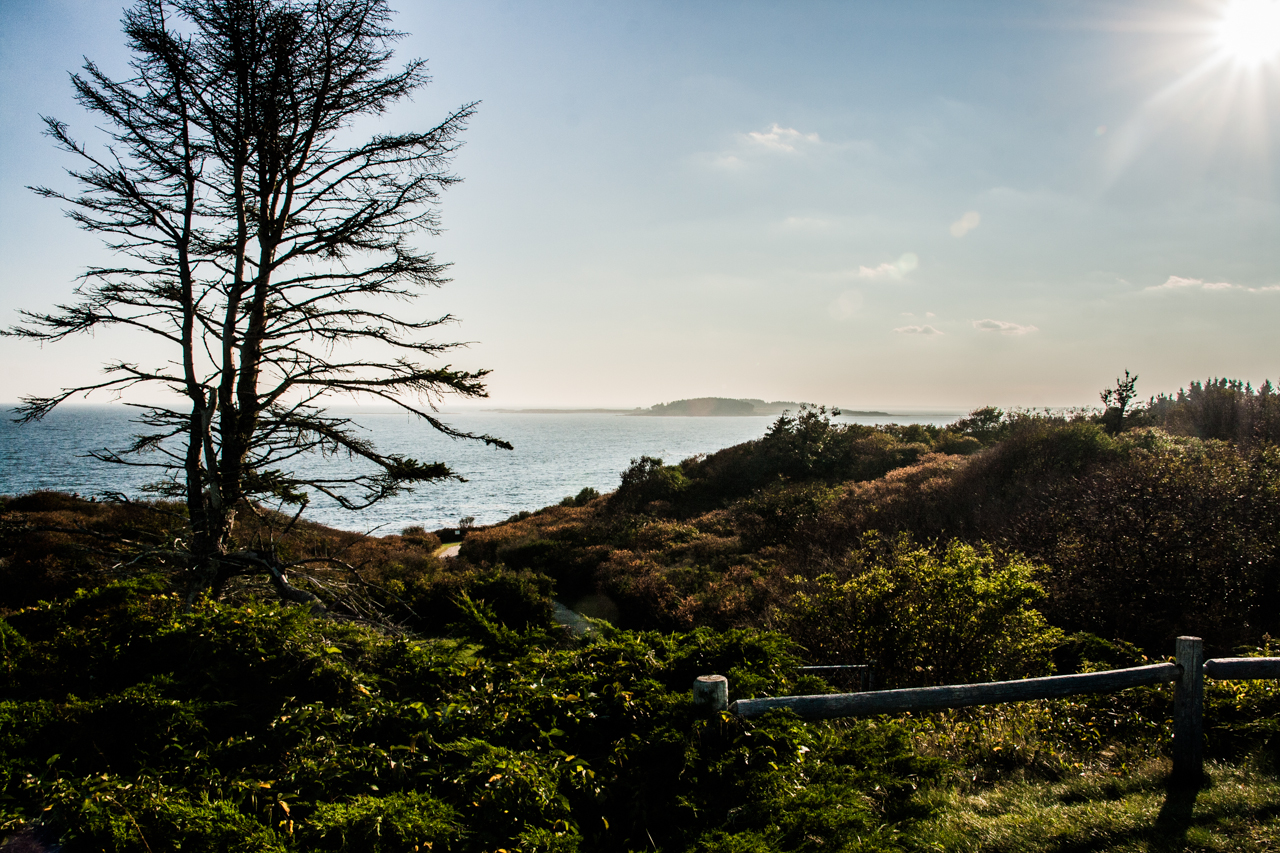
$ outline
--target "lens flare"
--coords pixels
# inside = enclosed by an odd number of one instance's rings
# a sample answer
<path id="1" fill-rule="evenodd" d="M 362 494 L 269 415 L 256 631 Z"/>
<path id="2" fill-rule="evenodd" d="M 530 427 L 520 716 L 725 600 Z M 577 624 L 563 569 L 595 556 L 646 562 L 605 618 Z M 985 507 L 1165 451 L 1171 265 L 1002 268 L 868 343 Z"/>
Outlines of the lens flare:
<path id="1" fill-rule="evenodd" d="M 1225 7 L 1217 29 L 1217 36 L 1222 50 L 1236 61 L 1248 64 L 1256 64 L 1275 59 L 1280 52 L 1280 2 L 1276 0 L 1232 0 Z"/>

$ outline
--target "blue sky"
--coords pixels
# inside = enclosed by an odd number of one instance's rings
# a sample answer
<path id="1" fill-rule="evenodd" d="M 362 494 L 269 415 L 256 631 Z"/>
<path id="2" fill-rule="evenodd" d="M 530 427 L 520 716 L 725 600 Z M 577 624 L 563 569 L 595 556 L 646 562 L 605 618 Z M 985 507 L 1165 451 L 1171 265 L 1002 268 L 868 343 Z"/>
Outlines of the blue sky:
<path id="1" fill-rule="evenodd" d="M 1280 379 L 1274 323 L 1280 312 L 1280 212 L 1276 200 L 1280 33 L 1273 0 L 1250 0 L 1265 18 L 1246 28 L 1260 45 L 1221 34 L 1228 3 L 914 0 L 887 2 L 467 2 L 400 3 L 401 56 L 429 59 L 433 85 L 367 129 L 425 127 L 462 102 L 482 101 L 455 166 L 466 182 L 447 193 L 442 210 L 447 233 L 424 243 L 453 264 L 453 283 L 424 300 L 423 312 L 459 316 L 456 339 L 474 342 L 454 363 L 491 369 L 493 405 L 637 406 L 697 395 L 745 396 L 897 409 L 1087 405 L 1126 368 L 1139 374 L 1143 396 L 1211 376 Z M 70 164 L 40 136 L 39 113 L 55 114 L 92 139 L 91 122 L 72 102 L 66 76 L 86 55 L 122 77 L 125 57 L 114 3 L 7 0 L 0 8 L 0 323 L 68 299 L 76 272 L 103 255 L 97 244 L 22 186 L 66 183 L 59 170 Z M 0 339 L 0 401 L 88 380 L 107 352 L 164 359 L 124 335 L 46 346 Z"/>

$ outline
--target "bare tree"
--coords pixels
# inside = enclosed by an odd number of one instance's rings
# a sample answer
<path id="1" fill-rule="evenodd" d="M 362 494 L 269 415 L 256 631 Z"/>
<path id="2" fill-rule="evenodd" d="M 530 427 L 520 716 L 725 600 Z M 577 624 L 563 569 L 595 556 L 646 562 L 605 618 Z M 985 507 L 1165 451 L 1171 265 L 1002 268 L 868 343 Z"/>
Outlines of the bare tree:
<path id="1" fill-rule="evenodd" d="M 354 119 L 380 114 L 428 82 L 421 60 L 390 71 L 394 40 L 386 0 L 140 0 L 125 13 L 124 29 L 132 55 L 132 77 L 116 82 L 89 61 L 72 80 L 78 102 L 105 122 L 111 142 L 100 152 L 75 141 L 65 123 L 46 117 L 47 134 L 78 160 L 76 194 L 38 186 L 37 194 L 64 202 L 78 226 L 101 235 L 119 264 L 85 271 L 74 302 L 48 313 L 32 312 L 6 334 L 47 342 L 105 327 L 123 327 L 160 340 L 173 354 L 166 364 L 146 365 L 123 359 L 108 363 L 103 381 L 23 400 L 20 421 L 35 421 L 75 394 L 160 385 L 181 402 L 142 407 L 144 431 L 129 447 L 95 454 L 109 462 L 158 468 L 160 491 L 184 499 L 189 511 L 190 596 L 235 574 L 267 567 L 288 597 L 310 597 L 291 588 L 267 555 L 234 549 L 235 514 L 270 498 L 304 509 L 311 493 L 324 493 L 349 509 L 360 509 L 418 483 L 457 477 L 446 465 L 381 453 L 346 419 L 325 413 L 320 399 L 336 393 L 374 398 L 415 414 L 446 435 L 511 448 L 501 439 L 457 431 L 435 417 L 441 395 L 485 396 L 484 371 L 459 370 L 436 361 L 458 345 L 427 338 L 452 317 L 409 319 L 385 300 L 410 300 L 446 281 L 445 266 L 414 246 L 414 236 L 438 233 L 440 192 L 459 180 L 448 169 L 474 104 L 465 104 L 426 132 L 381 135 L 349 145 Z M 326 478 L 307 471 L 307 457 L 317 452 L 348 455 L 356 464 L 349 475 Z"/>

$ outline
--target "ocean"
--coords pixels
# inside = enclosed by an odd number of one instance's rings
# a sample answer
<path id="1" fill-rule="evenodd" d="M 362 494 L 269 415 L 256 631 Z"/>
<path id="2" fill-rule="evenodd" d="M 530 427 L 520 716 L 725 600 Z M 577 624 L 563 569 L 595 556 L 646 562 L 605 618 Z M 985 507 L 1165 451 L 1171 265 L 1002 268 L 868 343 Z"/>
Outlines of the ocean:
<path id="1" fill-rule="evenodd" d="M 519 511 L 540 509 L 590 486 L 603 493 L 614 490 L 630 461 L 643 455 L 658 457 L 669 463 L 762 437 L 775 417 L 640 417 L 600 413 L 548 414 L 468 411 L 441 417 L 455 428 L 507 439 L 516 449 L 507 451 L 442 436 L 420 420 L 399 413 L 344 412 L 366 430 L 380 452 L 402 454 L 426 462 L 443 461 L 468 482 L 445 482 L 422 486 L 358 512 L 348 512 L 321 495 L 307 509 L 305 518 L 338 528 L 388 534 L 416 524 L 431 529 L 457 526 L 463 517 L 472 517 L 479 526 L 502 521 Z M 126 406 L 62 406 L 39 423 L 16 426 L 9 415 L 0 420 L 0 494 L 19 494 L 40 489 L 74 492 L 86 496 L 115 492 L 134 497 L 145 496 L 142 486 L 157 478 L 155 471 L 102 463 L 85 455 L 89 450 L 124 446 L 136 428 L 129 422 L 135 413 Z M 840 417 L 841 422 L 950 423 L 958 414 Z M 347 460 L 317 457 L 309 463 L 327 471 L 349 470 Z"/>

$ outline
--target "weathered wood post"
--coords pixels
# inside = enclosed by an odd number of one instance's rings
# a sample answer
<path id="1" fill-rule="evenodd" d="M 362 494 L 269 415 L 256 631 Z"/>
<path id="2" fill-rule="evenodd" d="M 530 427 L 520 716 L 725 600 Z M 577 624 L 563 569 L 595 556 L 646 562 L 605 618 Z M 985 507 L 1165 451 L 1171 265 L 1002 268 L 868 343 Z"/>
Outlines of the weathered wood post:
<path id="1" fill-rule="evenodd" d="M 696 706 L 704 707 L 712 711 L 723 711 L 728 709 L 728 678 L 721 675 L 705 675 L 697 677 L 693 686 L 693 701 Z"/>
<path id="2" fill-rule="evenodd" d="M 1173 782 L 1185 785 L 1201 783 L 1203 772 L 1203 644 L 1201 638 L 1183 636 L 1176 639 L 1176 662 L 1182 671 L 1175 687 L 1173 725 Z"/>

